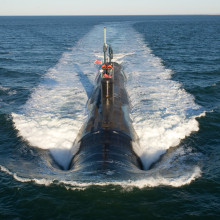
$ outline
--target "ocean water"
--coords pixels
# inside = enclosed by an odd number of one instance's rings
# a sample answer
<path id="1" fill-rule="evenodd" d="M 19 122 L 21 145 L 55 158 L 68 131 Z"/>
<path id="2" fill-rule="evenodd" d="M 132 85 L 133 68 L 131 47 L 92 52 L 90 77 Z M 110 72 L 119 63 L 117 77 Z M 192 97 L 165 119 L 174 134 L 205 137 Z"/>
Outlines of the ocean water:
<path id="1" fill-rule="evenodd" d="M 0 219 L 114 219 L 218 219 L 220 215 L 220 83 L 220 16 L 75 16 L 57 17 L 0 17 L 0 193 Z M 68 167 L 71 157 L 79 149 L 73 144 L 77 134 L 87 117 L 86 103 L 91 92 L 97 71 L 97 66 L 93 64 L 96 59 L 102 59 L 103 33 L 103 26 L 107 26 L 107 43 L 111 44 L 114 51 L 114 61 L 121 64 L 127 77 L 127 88 L 132 107 L 131 112 L 134 127 L 140 139 L 140 146 L 134 149 L 141 159 L 145 169 L 143 176 L 129 181 L 112 177 L 107 174 L 108 178 L 98 175 L 88 179 L 80 177 L 86 175 L 62 169 L 54 165 L 53 161 L 64 168 Z"/>

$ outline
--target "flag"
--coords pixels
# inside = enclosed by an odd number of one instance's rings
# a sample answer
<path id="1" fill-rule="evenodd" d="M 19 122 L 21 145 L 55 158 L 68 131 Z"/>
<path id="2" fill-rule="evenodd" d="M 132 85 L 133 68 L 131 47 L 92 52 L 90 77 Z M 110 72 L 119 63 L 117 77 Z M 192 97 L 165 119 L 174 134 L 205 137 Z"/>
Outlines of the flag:
<path id="1" fill-rule="evenodd" d="M 93 62 L 97 64 L 102 64 L 102 63 L 98 58 L 96 61 Z"/>

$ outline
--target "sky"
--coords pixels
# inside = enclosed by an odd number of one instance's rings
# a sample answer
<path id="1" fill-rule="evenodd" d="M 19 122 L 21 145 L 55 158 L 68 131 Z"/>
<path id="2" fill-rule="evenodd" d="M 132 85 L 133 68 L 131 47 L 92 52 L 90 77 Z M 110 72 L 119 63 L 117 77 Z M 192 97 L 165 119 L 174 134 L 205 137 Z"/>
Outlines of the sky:
<path id="1" fill-rule="evenodd" d="M 220 0 L 0 0 L 0 16 L 11 15 L 165 15 L 188 14 L 216 14 L 220 15 Z"/>

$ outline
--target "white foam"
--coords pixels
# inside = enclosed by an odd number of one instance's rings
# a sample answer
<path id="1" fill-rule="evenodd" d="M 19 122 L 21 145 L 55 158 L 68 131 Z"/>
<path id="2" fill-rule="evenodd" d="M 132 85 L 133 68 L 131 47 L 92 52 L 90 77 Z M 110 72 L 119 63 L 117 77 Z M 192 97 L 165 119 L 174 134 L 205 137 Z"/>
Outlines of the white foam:
<path id="1" fill-rule="evenodd" d="M 66 186 L 67 189 L 73 189 L 71 190 L 79 189 L 83 190 L 90 186 L 100 186 L 104 187 L 110 185 L 116 186 L 120 186 L 126 190 L 132 190 L 136 188 L 142 189 L 148 187 L 155 187 L 163 185 L 165 186 L 180 187 L 184 185 L 188 185 L 189 184 L 197 178 L 201 176 L 201 171 L 199 167 L 195 167 L 193 170 L 193 173 L 188 173 L 187 175 L 179 177 L 180 178 L 166 178 L 160 175 L 158 175 L 154 177 L 150 176 L 140 180 L 132 181 L 121 181 L 103 182 L 99 182 L 97 183 L 93 182 L 85 183 L 81 183 L 73 181 L 62 181 Z"/>
<path id="2" fill-rule="evenodd" d="M 24 178 L 19 176 L 15 173 L 13 173 L 4 167 L 0 165 L 0 170 L 12 176 L 17 181 L 26 183 L 27 182 L 32 182 L 39 185 L 43 185 L 48 186 L 52 184 L 55 184 L 60 185 L 65 184 L 66 189 L 77 190 L 83 190 L 90 186 L 100 186 L 104 187 L 110 185 L 116 186 L 120 186 L 126 190 L 131 190 L 135 188 L 144 189 L 142 188 L 151 187 L 155 187 L 163 185 L 166 186 L 181 187 L 181 186 L 189 184 L 197 178 L 201 176 L 201 172 L 200 168 L 196 166 L 196 167 L 193 168 L 192 172 L 186 174 L 177 178 L 173 178 L 163 177 L 162 175 L 158 174 L 154 176 L 147 176 L 144 178 L 139 180 L 133 181 L 110 181 L 102 182 L 104 181 L 96 182 L 82 182 L 74 181 L 62 180 L 58 181 L 55 179 L 49 179 L 41 178 L 43 179 L 31 178 Z"/>
<path id="3" fill-rule="evenodd" d="M 9 95 L 15 95 L 17 92 L 14 90 L 10 90 L 10 89 L 6 87 L 0 86 L 0 90 L 4 91 L 3 92 L 8 94 Z"/>
<path id="4" fill-rule="evenodd" d="M 26 183 L 27 182 L 35 182 L 36 184 L 48 186 L 52 184 L 55 181 L 53 180 L 42 179 L 32 178 L 23 178 L 18 176 L 17 174 L 10 171 L 6 168 L 5 167 L 0 165 L 0 171 L 1 171 L 8 174 L 8 175 L 13 176 L 14 179 L 20 182 Z"/>
<path id="5" fill-rule="evenodd" d="M 9 89 L 5 87 L 1 86 L 0 85 L 0 90 L 4 91 L 8 91 Z"/>
<path id="6" fill-rule="evenodd" d="M 135 52 L 131 53 L 127 52 L 129 53 L 119 53 L 114 55 L 113 63 L 114 62 L 116 62 L 120 64 L 122 63 L 124 58 L 127 56 L 132 56 L 134 53 Z"/>

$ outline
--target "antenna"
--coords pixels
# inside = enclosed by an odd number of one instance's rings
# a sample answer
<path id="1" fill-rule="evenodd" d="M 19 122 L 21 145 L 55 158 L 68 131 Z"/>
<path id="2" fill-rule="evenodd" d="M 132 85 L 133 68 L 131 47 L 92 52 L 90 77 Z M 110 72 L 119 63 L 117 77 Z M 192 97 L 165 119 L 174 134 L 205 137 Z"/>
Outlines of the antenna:
<path id="1" fill-rule="evenodd" d="M 109 45 L 109 61 L 111 64 L 113 57 L 113 51 L 111 45 Z"/>

